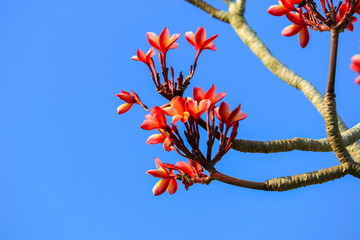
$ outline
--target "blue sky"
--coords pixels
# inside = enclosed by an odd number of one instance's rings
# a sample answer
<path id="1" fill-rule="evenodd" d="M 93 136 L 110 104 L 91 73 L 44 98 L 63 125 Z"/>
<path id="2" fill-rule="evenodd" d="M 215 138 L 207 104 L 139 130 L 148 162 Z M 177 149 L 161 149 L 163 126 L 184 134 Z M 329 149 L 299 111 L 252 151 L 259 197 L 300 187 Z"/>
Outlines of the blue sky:
<path id="1" fill-rule="evenodd" d="M 170 51 L 168 62 L 175 70 L 187 72 L 195 53 L 183 36 L 186 31 L 195 31 L 200 25 L 207 29 L 208 35 L 221 34 L 216 40 L 217 52 L 207 51 L 200 57 L 197 71 L 191 86 L 198 86 L 207 89 L 214 83 L 219 91 L 227 91 L 226 101 L 233 107 L 240 103 L 249 117 L 241 122 L 238 137 L 253 140 L 270 140 L 297 137 L 322 138 L 326 136 L 322 118 L 300 92 L 290 87 L 268 72 L 259 61 L 238 38 L 229 26 L 212 18 L 184 1 L 155 0 L 151 1 L 80 0 L 70 1 L 19 0 L 0 2 L 0 104 L 2 111 L 0 141 L 0 240 L 56 240 L 175 239 L 276 239 L 354 239 L 358 234 L 359 199 L 359 180 L 350 176 L 331 182 L 281 193 L 250 190 L 214 182 L 210 186 L 194 185 L 188 192 L 181 188 L 174 195 L 164 194 L 155 198 L 150 191 L 157 180 L 144 172 L 154 168 L 153 158 L 157 157 L 166 162 L 182 161 L 176 153 L 163 151 L 161 145 L 151 146 L 144 143 L 151 133 L 140 128 L 145 112 L 136 106 L 124 116 L 116 115 L 116 107 L 121 103 L 114 95 L 122 90 L 135 90 L 149 106 L 160 105 L 165 102 L 154 90 L 145 65 L 131 60 L 137 49 L 148 50 L 145 32 L 159 32 L 166 26 L 173 33 L 181 33 L 178 50 Z M 296 37 L 285 38 L 279 34 L 289 23 L 286 19 L 272 16 L 265 12 L 275 1 L 249 1 L 246 16 L 258 34 L 279 59 L 324 92 L 327 73 L 328 33 L 310 32 L 311 38 L 307 48 L 301 50 Z M 337 161 L 332 153 L 306 153 L 297 151 L 277 154 L 248 154 L 231 151 L 219 164 L 218 168 L 227 174 L 254 181 L 264 181 L 271 178 L 306 172 L 336 165 Z M 350 57 L 360 51 L 359 24 L 355 24 L 355 32 L 341 34 L 337 86 L 338 111 L 349 127 L 359 122 L 360 88 L 353 83 L 356 76 L 349 68 Z M 223 2 L 214 0 L 209 2 L 224 8 Z"/>

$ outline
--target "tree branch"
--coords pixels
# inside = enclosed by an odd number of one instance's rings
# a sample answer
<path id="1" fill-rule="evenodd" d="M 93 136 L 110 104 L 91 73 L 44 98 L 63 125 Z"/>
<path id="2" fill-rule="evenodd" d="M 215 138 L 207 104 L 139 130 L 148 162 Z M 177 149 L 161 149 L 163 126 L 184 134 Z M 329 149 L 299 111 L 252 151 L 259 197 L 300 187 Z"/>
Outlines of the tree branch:
<path id="1" fill-rule="evenodd" d="M 291 139 L 280 140 L 266 141 L 253 141 L 249 140 L 239 139 L 234 140 L 232 149 L 242 152 L 259 153 L 271 153 L 284 152 L 296 150 L 306 151 L 321 152 L 327 152 L 332 151 L 328 138 L 318 139 L 315 140 L 306 138 L 299 138 L 298 137 Z M 357 125 L 346 131 L 341 134 L 342 140 L 345 146 L 348 146 L 354 143 L 360 139 L 360 122 Z"/>
<path id="2" fill-rule="evenodd" d="M 239 8 L 237 4 L 234 3 L 229 5 L 229 22 L 239 37 L 249 48 L 263 63 L 272 73 L 290 85 L 300 90 L 310 101 L 320 113 L 325 118 L 325 109 L 323 99 L 318 90 L 310 83 L 285 66 L 284 64 L 274 57 L 264 43 L 260 40 L 256 34 L 247 23 L 243 16 L 238 13 L 243 11 Z M 360 162 L 360 142 L 356 142 L 348 148 L 354 159 Z M 345 131 L 347 128 L 344 122 L 340 118 L 338 119 L 340 131 Z"/>
<path id="3" fill-rule="evenodd" d="M 217 19 L 226 23 L 229 23 L 228 14 L 228 12 L 220 10 L 214 7 L 202 0 L 186 0 L 184 1 L 188 2 L 193 5 L 208 13 L 213 17 Z M 231 1 L 225 1 L 229 4 L 230 4 Z"/>
<path id="4" fill-rule="evenodd" d="M 210 170 L 210 179 L 215 180 L 222 182 L 232 185 L 247 188 L 266 191 L 286 191 L 294 189 L 311 185 L 324 183 L 333 180 L 340 178 L 348 174 L 349 170 L 355 172 L 360 173 L 359 168 L 355 169 L 353 168 L 350 170 L 348 163 L 343 164 L 332 167 L 311 172 L 290 176 L 271 179 L 267 181 L 263 182 L 255 182 L 232 177 L 219 172 L 214 169 Z M 352 172 L 350 172 L 353 176 Z"/>

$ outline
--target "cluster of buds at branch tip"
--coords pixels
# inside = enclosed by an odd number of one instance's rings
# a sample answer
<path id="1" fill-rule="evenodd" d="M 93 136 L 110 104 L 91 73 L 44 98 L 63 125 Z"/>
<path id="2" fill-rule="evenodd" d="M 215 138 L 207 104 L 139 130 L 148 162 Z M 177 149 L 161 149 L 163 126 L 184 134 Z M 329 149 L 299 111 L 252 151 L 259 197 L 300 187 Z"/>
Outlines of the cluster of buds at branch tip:
<path id="1" fill-rule="evenodd" d="M 360 54 L 358 54 L 354 55 L 351 59 L 350 69 L 351 67 L 351 69 L 359 74 L 360 74 Z M 360 76 L 357 76 L 355 80 L 356 85 L 357 84 L 360 84 Z"/>
<path id="2" fill-rule="evenodd" d="M 346 29 L 350 31 L 354 29 L 353 23 L 357 21 L 357 18 L 353 16 L 355 13 L 360 14 L 360 0 L 345 0 L 344 2 L 340 1 L 337 5 L 331 0 L 319 0 L 322 12 L 314 0 L 279 0 L 279 5 L 273 5 L 268 8 L 268 13 L 275 16 L 281 16 L 285 15 L 293 24 L 288 26 L 282 31 L 282 35 L 287 36 L 291 36 L 299 34 L 299 41 L 302 48 L 306 47 L 309 41 L 309 33 L 308 29 L 319 31 L 329 31 L 333 29 L 337 29 L 340 32 Z"/>
<path id="3" fill-rule="evenodd" d="M 158 169 L 149 170 L 145 172 L 155 177 L 162 178 L 153 186 L 153 193 L 155 196 L 160 195 L 166 191 L 171 194 L 173 194 L 177 191 L 178 187 L 176 180 L 180 180 L 185 186 L 186 190 L 195 183 L 209 183 L 209 177 L 203 173 L 203 169 L 198 163 L 191 160 L 187 162 L 180 161 L 175 164 L 162 163 L 161 159 L 155 158 L 155 164 Z M 173 173 L 177 170 L 177 174 Z"/>

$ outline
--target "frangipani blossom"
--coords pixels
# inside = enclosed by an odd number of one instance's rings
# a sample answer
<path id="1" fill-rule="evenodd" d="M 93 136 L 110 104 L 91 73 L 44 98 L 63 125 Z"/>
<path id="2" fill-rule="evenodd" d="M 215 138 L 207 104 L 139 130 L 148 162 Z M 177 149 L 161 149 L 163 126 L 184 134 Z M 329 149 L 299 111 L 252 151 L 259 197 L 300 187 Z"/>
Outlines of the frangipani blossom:
<path id="1" fill-rule="evenodd" d="M 178 170 L 183 172 L 189 176 L 190 177 L 196 177 L 198 176 L 195 168 L 188 163 L 183 161 L 181 161 L 176 163 L 176 168 L 177 166 Z"/>
<path id="2" fill-rule="evenodd" d="M 160 107 L 155 106 L 151 111 L 150 114 L 145 115 L 146 120 L 144 120 L 141 126 L 141 128 L 145 130 L 149 130 L 165 128 L 167 127 L 166 118 L 163 111 Z"/>
<path id="3" fill-rule="evenodd" d="M 292 36 L 298 33 L 299 33 L 299 42 L 301 47 L 304 48 L 306 47 L 309 41 L 309 37 L 308 26 L 305 22 L 302 16 L 298 13 L 296 13 L 290 12 L 286 14 L 286 16 L 290 21 L 294 23 L 295 24 L 290 25 L 283 29 L 282 33 L 280 33 L 284 36 Z"/>
<path id="4" fill-rule="evenodd" d="M 213 36 L 207 39 L 206 38 L 206 31 L 203 27 L 199 27 L 195 33 L 194 35 L 194 33 L 190 31 L 185 33 L 185 36 L 188 42 L 194 47 L 197 52 L 195 59 L 195 64 L 196 62 L 198 57 L 203 50 L 208 49 L 215 51 L 216 50 L 216 46 L 213 43 L 213 41 L 220 35 L 218 34 Z"/>
<path id="5" fill-rule="evenodd" d="M 233 126 L 238 122 L 241 120 L 245 119 L 247 116 L 247 114 L 242 112 L 241 111 L 241 105 L 240 105 L 232 111 L 231 111 L 229 106 L 227 103 L 223 102 L 220 105 L 220 107 L 215 109 L 215 113 L 219 120 L 227 125 L 228 128 Z"/>
<path id="6" fill-rule="evenodd" d="M 153 188 L 153 193 L 155 196 L 160 195 L 166 191 L 171 194 L 174 194 L 177 190 L 178 185 L 175 178 L 176 174 L 173 174 L 173 170 L 167 170 L 164 166 L 160 159 L 156 158 L 155 157 L 155 162 L 157 169 L 151 170 L 147 170 L 149 171 L 145 172 L 155 177 L 162 178 L 162 179 L 157 182 Z"/>
<path id="7" fill-rule="evenodd" d="M 153 47 L 151 48 L 150 48 L 146 54 L 141 50 L 139 48 L 137 51 L 137 55 L 136 55 L 130 58 L 136 61 L 140 61 L 146 64 L 150 67 L 151 66 L 153 66 L 153 62 L 152 58 L 156 53 L 156 52 Z"/>
<path id="8" fill-rule="evenodd" d="M 137 103 L 136 99 L 131 95 L 133 94 L 137 95 L 133 92 L 130 93 L 122 90 L 121 93 L 115 95 L 118 97 L 118 98 L 126 102 L 124 103 L 117 108 L 117 110 L 118 114 L 122 114 L 130 110 L 134 103 Z"/>
<path id="9" fill-rule="evenodd" d="M 148 32 L 147 35 L 148 42 L 149 42 L 151 46 L 158 50 L 165 56 L 168 50 L 178 48 L 178 44 L 176 42 L 180 35 L 179 33 L 177 34 L 173 34 L 170 38 L 170 33 L 168 29 L 168 28 L 165 27 L 159 36 L 152 32 Z"/>
<path id="10" fill-rule="evenodd" d="M 199 103 L 201 100 L 208 99 L 211 101 L 212 105 L 216 104 L 216 103 L 224 98 L 226 94 L 225 92 L 220 93 L 216 93 L 216 89 L 214 85 L 212 85 L 212 86 L 205 94 L 205 92 L 202 88 L 196 87 L 194 87 L 193 92 L 194 99 Z"/>
<path id="11" fill-rule="evenodd" d="M 179 121 L 181 120 L 183 123 L 187 121 L 189 117 L 190 113 L 185 110 L 185 105 L 186 99 L 182 97 L 178 96 L 174 98 L 173 98 L 170 103 L 170 106 L 168 107 L 163 108 L 164 113 L 168 115 L 173 117 L 172 120 L 172 124 L 174 124 Z"/>
<path id="12" fill-rule="evenodd" d="M 208 99 L 201 100 L 199 103 L 194 100 L 190 98 L 188 98 L 185 104 L 185 107 L 187 111 L 195 120 L 196 121 L 198 121 L 200 117 L 211 105 L 211 101 Z"/>
<path id="13" fill-rule="evenodd" d="M 160 133 L 161 134 L 154 134 L 149 137 L 146 142 L 147 143 L 151 145 L 156 144 L 163 143 L 163 148 L 167 151 L 171 151 L 175 150 L 175 147 L 173 145 L 173 141 L 170 136 L 169 132 L 165 131 L 167 130 L 159 129 Z"/>

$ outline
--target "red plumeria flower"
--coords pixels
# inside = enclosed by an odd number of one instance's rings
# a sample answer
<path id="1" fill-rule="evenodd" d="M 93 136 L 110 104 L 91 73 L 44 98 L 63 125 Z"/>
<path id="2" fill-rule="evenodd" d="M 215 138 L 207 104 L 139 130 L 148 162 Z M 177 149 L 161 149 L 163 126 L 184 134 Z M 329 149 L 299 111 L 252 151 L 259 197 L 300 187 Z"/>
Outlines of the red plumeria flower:
<path id="1" fill-rule="evenodd" d="M 351 69 L 359 74 L 360 74 L 360 54 L 358 54 L 354 55 L 351 59 L 350 69 L 351 67 Z M 360 76 L 359 76 L 355 79 L 355 83 L 360 84 Z"/>
<path id="2" fill-rule="evenodd" d="M 122 90 L 121 93 L 115 95 L 118 97 L 118 98 L 124 101 L 125 101 L 125 103 L 119 106 L 117 109 L 118 114 L 122 114 L 130 110 L 134 103 L 138 103 L 133 95 L 137 95 L 133 92 L 130 93 Z"/>
<path id="3" fill-rule="evenodd" d="M 190 115 L 191 116 L 195 119 L 195 120 L 197 123 L 200 117 L 211 105 L 211 101 L 208 99 L 201 100 L 199 103 L 192 99 L 193 98 L 188 98 L 185 104 L 185 108 Z"/>
<path id="4" fill-rule="evenodd" d="M 195 59 L 195 64 L 196 62 L 198 57 L 203 50 L 208 49 L 216 51 L 216 47 L 213 43 L 213 41 L 220 35 L 218 34 L 213 36 L 207 39 L 206 38 L 206 31 L 203 27 L 199 27 L 196 32 L 194 35 L 194 33 L 190 31 L 185 33 L 185 36 L 188 42 L 194 47 L 197 52 Z"/>
<path id="5" fill-rule="evenodd" d="M 201 177 L 205 177 L 206 176 L 203 172 L 204 169 L 202 167 L 199 163 L 194 161 L 190 159 L 188 160 L 190 165 L 193 167 L 197 174 L 197 176 Z"/>
<path id="6" fill-rule="evenodd" d="M 215 109 L 215 113 L 219 120 L 227 125 L 228 129 L 229 128 L 233 126 L 238 122 L 241 120 L 245 119 L 247 116 L 247 114 L 242 112 L 241 111 L 241 105 L 240 105 L 232 111 L 231 111 L 229 106 L 227 103 L 223 102 L 222 102 L 219 107 Z"/>
<path id="7" fill-rule="evenodd" d="M 136 61 L 140 61 L 148 65 L 149 66 L 153 65 L 152 57 L 156 54 L 156 52 L 153 47 L 151 48 L 150 48 L 146 54 L 141 50 L 139 48 L 137 51 L 137 55 L 136 55 L 130 58 Z"/>
<path id="8" fill-rule="evenodd" d="M 167 170 L 161 160 L 157 158 L 155 158 L 155 162 L 157 169 L 151 170 L 147 170 L 149 171 L 145 172 L 155 177 L 161 178 L 162 179 L 158 181 L 153 188 L 153 193 L 155 196 L 160 195 L 166 191 L 168 191 L 168 193 L 173 194 L 177 191 L 178 185 L 175 178 L 176 176 L 177 175 L 173 174 L 173 170 Z"/>
<path id="9" fill-rule="evenodd" d="M 191 177 L 197 177 L 198 175 L 195 168 L 191 165 L 188 163 L 181 161 L 176 163 L 176 167 L 177 167 L 179 172 L 182 173 L 184 173 Z"/>
<path id="10" fill-rule="evenodd" d="M 300 45 L 303 49 L 304 48 L 306 47 L 309 41 L 309 37 L 308 26 L 301 15 L 298 13 L 289 12 L 286 15 L 289 20 L 295 24 L 290 25 L 283 29 L 282 33 L 280 33 L 284 36 L 292 36 L 298 33 L 299 33 L 299 39 Z"/>
<path id="11" fill-rule="evenodd" d="M 159 36 L 152 32 L 148 32 L 147 34 L 147 38 L 151 46 L 158 50 L 165 56 L 168 50 L 178 48 L 178 44 L 176 42 L 180 35 L 179 33 L 177 34 L 173 34 L 170 38 L 170 33 L 168 29 L 168 28 L 165 27 Z"/>
<path id="12" fill-rule="evenodd" d="M 173 141 L 170 136 L 169 132 L 165 131 L 167 130 L 159 129 L 160 133 L 161 134 L 154 134 L 149 137 L 146 142 L 147 143 L 151 145 L 156 144 L 163 143 L 163 148 L 167 151 L 171 151 L 175 150 L 175 147 L 173 145 Z"/>
<path id="13" fill-rule="evenodd" d="M 290 12 L 291 11 L 297 11 L 297 10 L 294 6 L 294 4 L 298 4 L 303 0 L 279 0 L 279 5 L 273 5 L 269 7 L 268 12 L 270 14 L 276 16 L 280 16 L 285 15 L 285 14 Z"/>
<path id="14" fill-rule="evenodd" d="M 212 85 L 212 86 L 205 94 L 205 92 L 202 88 L 196 87 L 194 88 L 193 93 L 194 99 L 199 103 L 201 100 L 208 99 L 211 101 L 212 105 L 216 104 L 219 101 L 225 97 L 226 93 L 224 92 L 220 93 L 216 93 L 216 89 L 214 85 Z"/>
<path id="15" fill-rule="evenodd" d="M 173 116 L 172 121 L 171 123 L 174 124 L 179 121 L 181 120 L 183 123 L 187 121 L 189 117 L 190 113 L 185 110 L 185 105 L 186 99 L 182 97 L 178 96 L 174 98 L 173 98 L 170 103 L 170 106 L 168 107 L 163 108 L 164 113 L 170 116 Z"/>
<path id="16" fill-rule="evenodd" d="M 141 126 L 141 128 L 145 130 L 162 129 L 167 127 L 166 118 L 163 110 L 159 107 L 155 106 L 148 115 L 145 115 L 146 120 L 144 120 Z"/>

